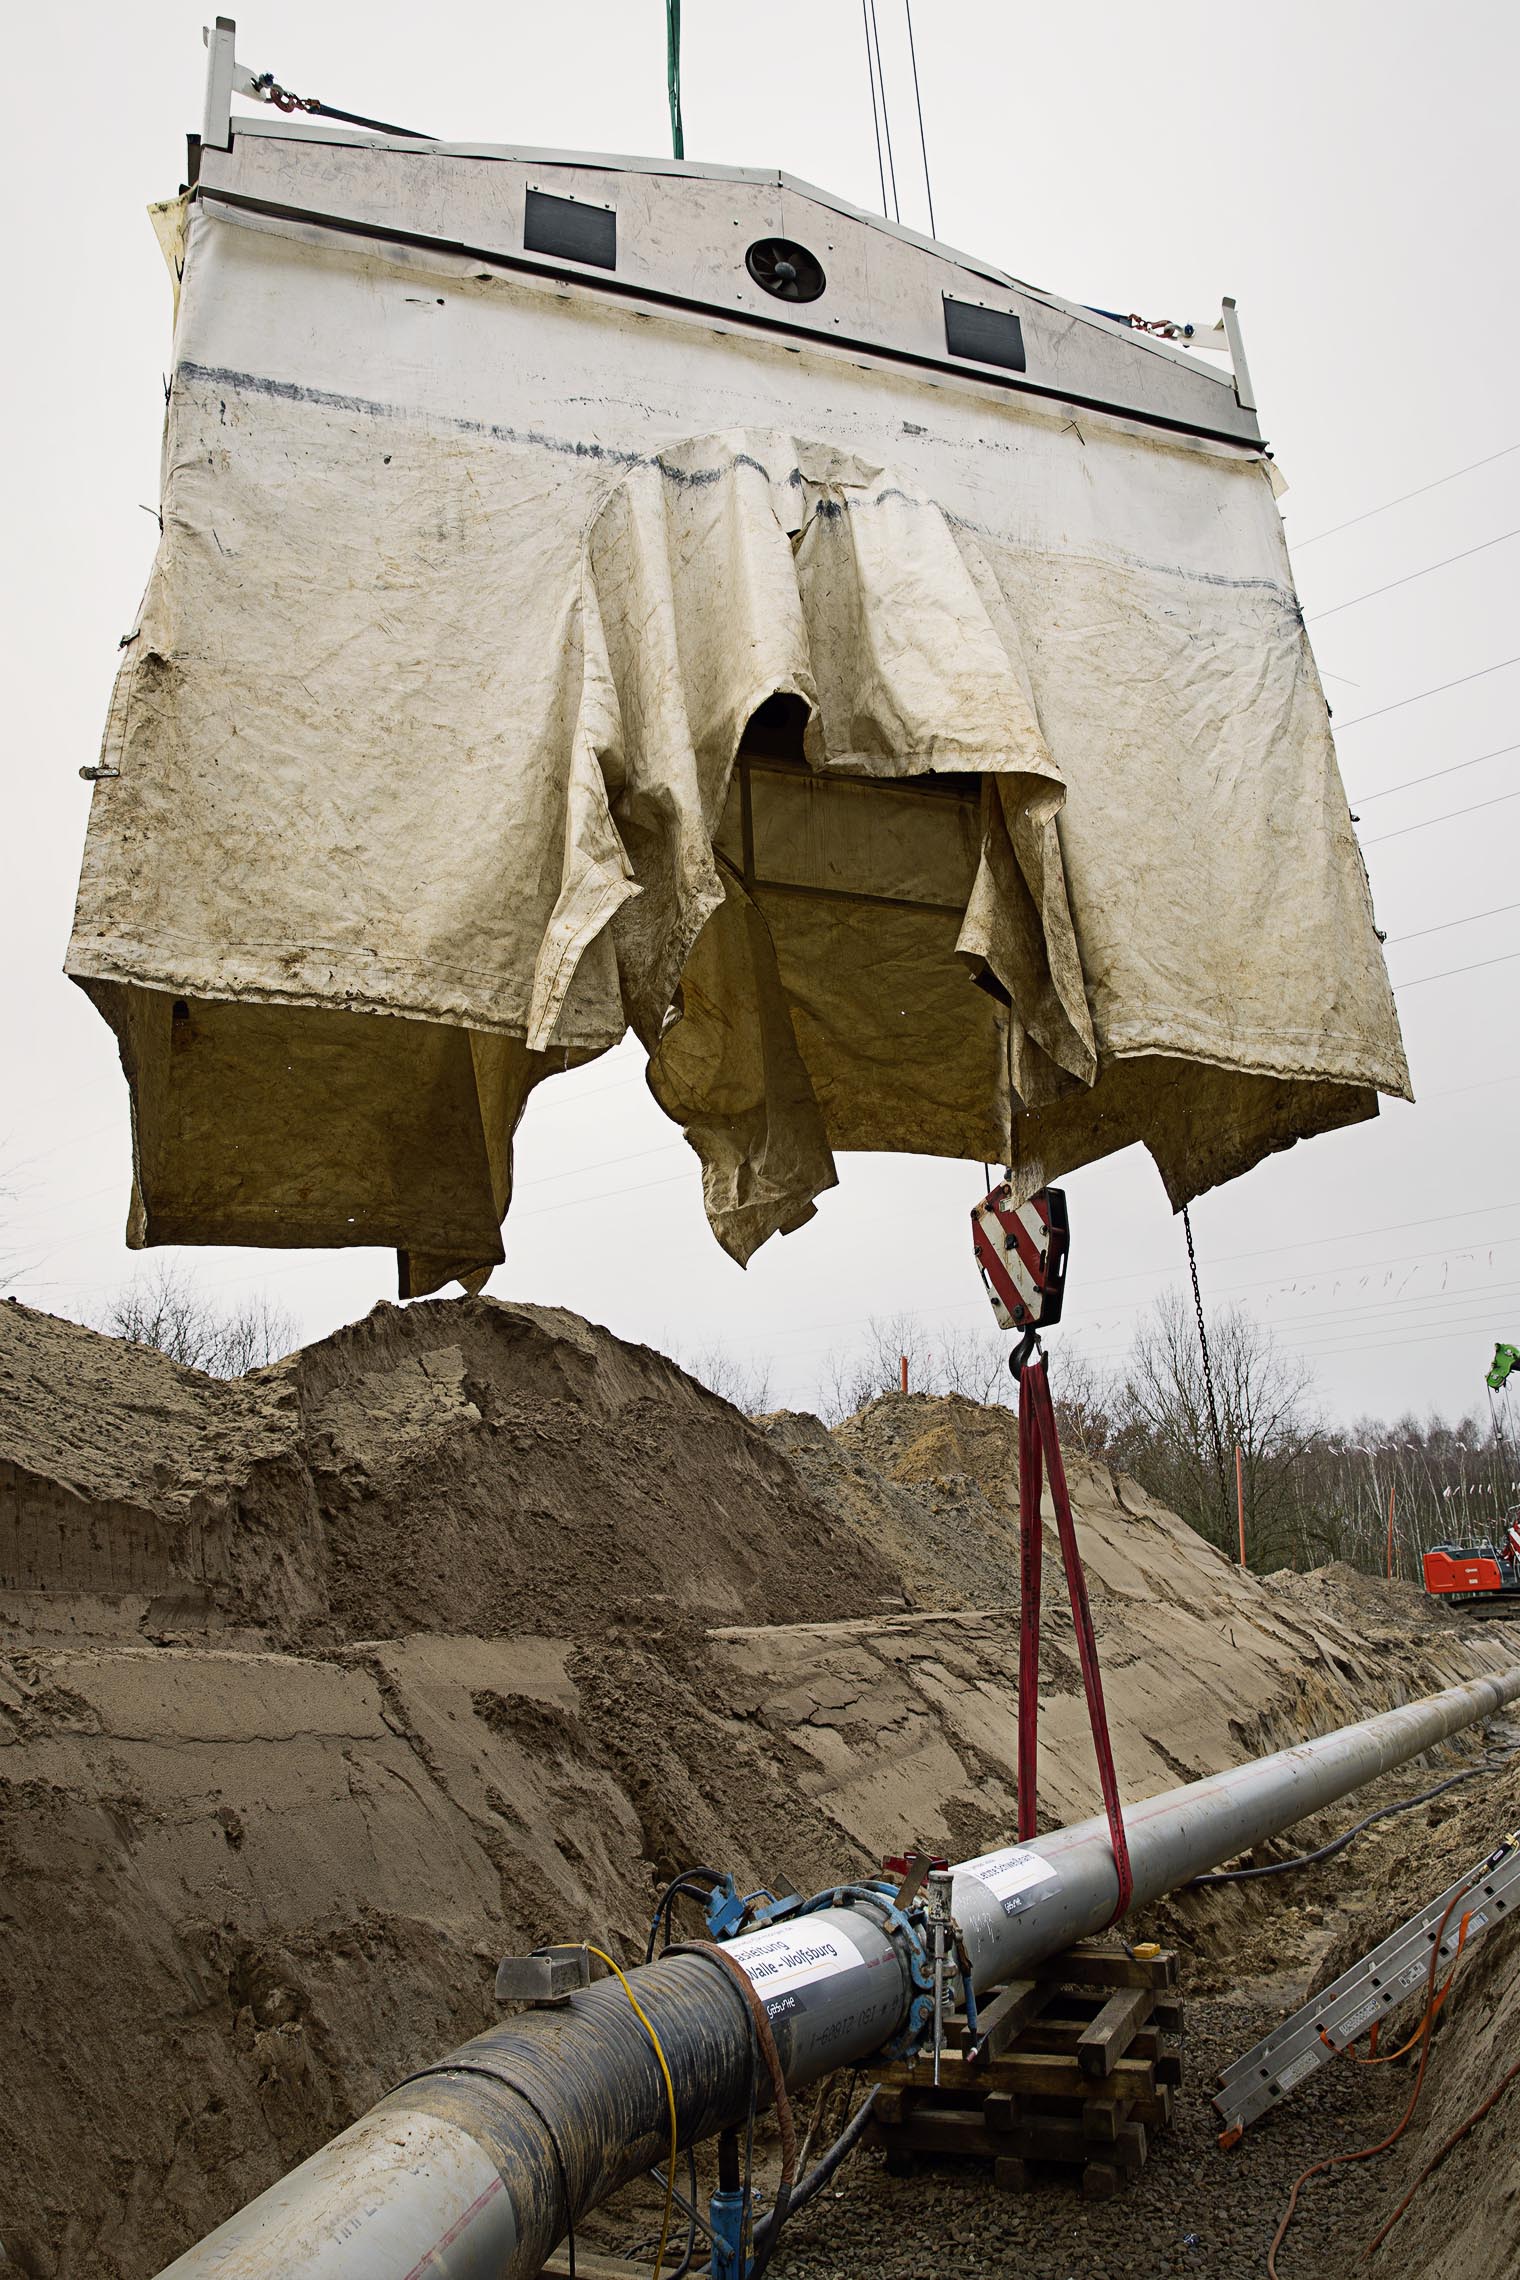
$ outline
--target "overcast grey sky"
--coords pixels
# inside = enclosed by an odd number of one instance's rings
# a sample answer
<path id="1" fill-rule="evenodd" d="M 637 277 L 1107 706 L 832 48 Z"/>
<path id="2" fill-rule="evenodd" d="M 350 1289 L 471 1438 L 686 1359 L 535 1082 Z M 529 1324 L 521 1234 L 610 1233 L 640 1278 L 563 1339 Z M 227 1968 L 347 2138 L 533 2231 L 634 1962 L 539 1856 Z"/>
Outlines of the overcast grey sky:
<path id="1" fill-rule="evenodd" d="M 1494 1338 L 1520 1334 L 1520 1047 L 1513 1012 L 1520 967 L 1520 555 L 1520 301 L 1514 291 L 1513 96 L 1519 39 L 1513 7 L 1322 0 L 1254 9 L 1091 0 L 1080 10 L 918 0 L 915 23 L 939 235 L 1057 293 L 1111 308 L 1213 321 L 1222 292 L 1238 297 L 1264 427 L 1290 485 L 1283 509 L 1371 873 L 1419 1099 L 1351 1132 L 1314 1141 L 1199 1202 L 1193 1214 L 1208 1296 L 1247 1303 L 1315 1366 L 1327 1407 L 1338 1415 L 1477 1405 Z M 80 4 L 12 24 L 11 249 L 5 634 L 10 729 L 0 922 L 4 930 L 0 1246 L 30 1304 L 87 1316 L 135 1271 L 121 1237 L 130 1175 L 126 1093 L 107 1029 L 61 972 L 94 756 L 118 650 L 149 569 L 171 306 L 144 206 L 178 188 L 204 82 L 200 6 Z M 923 1159 L 848 1157 L 814 1224 L 737 1271 L 706 1233 L 695 1160 L 646 1096 L 629 1048 L 540 1092 L 525 1123 L 500 1293 L 572 1306 L 628 1335 L 692 1352 L 717 1344 L 770 1363 L 774 1398 L 808 1403 L 831 1356 L 861 1340 L 870 1316 L 912 1310 L 934 1326 L 990 1324 L 966 1240 L 979 1169 Z M 271 0 L 239 14 L 239 59 L 304 93 L 449 137 L 620 152 L 668 151 L 660 0 L 559 0 L 555 8 Z M 698 161 L 781 166 L 869 208 L 878 192 L 858 0 L 685 0 L 687 154 Z M 1075 1229 L 1066 1336 L 1118 1359 L 1139 1311 L 1183 1268 L 1182 1237 L 1148 1159 L 1132 1151 L 1066 1181 Z M 179 1253 L 206 1286 L 238 1299 L 261 1289 L 314 1337 L 394 1291 L 389 1254 Z M 899 0 L 878 0 L 905 222 L 926 226 Z"/>

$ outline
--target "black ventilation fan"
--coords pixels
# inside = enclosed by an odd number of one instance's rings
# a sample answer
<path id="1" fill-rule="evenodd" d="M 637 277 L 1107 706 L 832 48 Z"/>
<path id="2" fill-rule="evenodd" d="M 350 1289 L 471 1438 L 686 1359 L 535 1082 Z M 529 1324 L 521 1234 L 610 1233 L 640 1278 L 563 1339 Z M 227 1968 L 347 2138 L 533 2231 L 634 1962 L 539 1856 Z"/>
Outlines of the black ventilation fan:
<path id="1" fill-rule="evenodd" d="M 746 266 L 751 277 L 769 295 L 790 303 L 809 303 L 820 297 L 826 288 L 826 276 L 818 259 L 806 248 L 795 242 L 780 238 L 767 238 L 753 243 L 746 252 Z"/>

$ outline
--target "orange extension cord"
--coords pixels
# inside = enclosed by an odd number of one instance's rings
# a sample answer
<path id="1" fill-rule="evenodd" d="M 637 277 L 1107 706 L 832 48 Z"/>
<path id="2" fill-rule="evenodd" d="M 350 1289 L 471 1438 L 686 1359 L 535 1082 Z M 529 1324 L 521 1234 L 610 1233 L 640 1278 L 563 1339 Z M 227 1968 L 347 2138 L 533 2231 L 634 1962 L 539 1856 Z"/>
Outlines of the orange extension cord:
<path id="1" fill-rule="evenodd" d="M 1516 2061 L 1492 2091 L 1447 2139 L 1421 2170 L 1407 2194 L 1380 2230 L 1363 2250 L 1362 2261 L 1368 2261 L 1408 2209 L 1426 2180 L 1470 2129 L 1490 2111 L 1507 2089 L 1520 2075 L 1520 2061 Z"/>
<path id="2" fill-rule="evenodd" d="M 1429 2056 L 1431 2032 L 1459 1964 L 1471 1910 L 1464 1914 L 1460 1923 L 1457 1948 L 1451 1969 L 1438 1991 L 1435 1982 L 1446 1927 L 1464 1892 L 1454 1893 L 1443 1914 L 1433 1943 L 1426 1985 L 1426 2005 L 1418 2030 L 1405 2049 L 1421 2044 L 1418 2068 L 1411 2098 L 1397 2126 L 1386 2138 L 1371 2146 L 1326 2157 L 1305 2170 L 1293 2183 L 1288 2203 L 1267 2254 L 1267 2270 L 1270 2280 L 1281 2280 L 1275 2258 L 1292 2221 L 1303 2185 L 1316 2175 L 1343 2164 L 1367 2160 L 1392 2148 L 1411 2122 L 1421 2094 Z"/>

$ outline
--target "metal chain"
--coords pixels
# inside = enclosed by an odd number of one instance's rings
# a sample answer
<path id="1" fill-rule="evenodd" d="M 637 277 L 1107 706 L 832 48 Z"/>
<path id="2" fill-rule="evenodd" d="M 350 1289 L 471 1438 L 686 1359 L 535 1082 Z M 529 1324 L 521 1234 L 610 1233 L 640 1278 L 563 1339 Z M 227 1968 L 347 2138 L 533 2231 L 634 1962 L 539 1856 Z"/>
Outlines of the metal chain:
<path id="1" fill-rule="evenodd" d="M 1226 1469 L 1223 1443 L 1193 1237 L 1188 1208 L 1184 1207 L 1182 1214 L 1197 1322 L 1206 1394 L 1222 1494 L 1226 1486 Z"/>

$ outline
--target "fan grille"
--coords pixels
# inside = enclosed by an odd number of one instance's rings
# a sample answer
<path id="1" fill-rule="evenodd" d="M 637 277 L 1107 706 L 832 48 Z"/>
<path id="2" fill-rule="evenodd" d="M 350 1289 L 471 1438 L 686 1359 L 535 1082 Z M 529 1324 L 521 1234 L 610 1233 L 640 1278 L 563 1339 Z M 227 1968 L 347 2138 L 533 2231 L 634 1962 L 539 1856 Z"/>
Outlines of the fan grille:
<path id="1" fill-rule="evenodd" d="M 791 303 L 805 303 L 818 299 L 825 290 L 826 277 L 820 261 L 805 246 L 783 238 L 768 238 L 753 243 L 746 252 L 746 266 L 751 277 L 769 295 Z"/>

